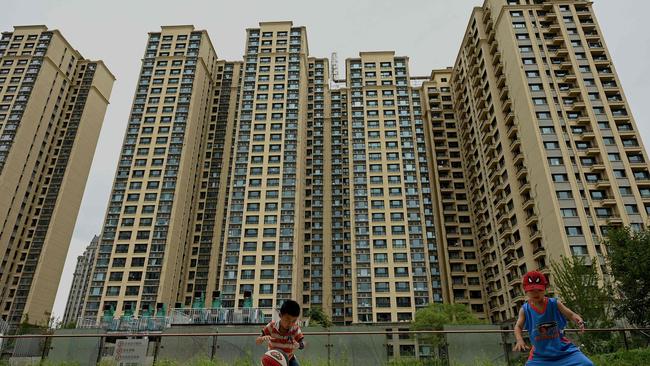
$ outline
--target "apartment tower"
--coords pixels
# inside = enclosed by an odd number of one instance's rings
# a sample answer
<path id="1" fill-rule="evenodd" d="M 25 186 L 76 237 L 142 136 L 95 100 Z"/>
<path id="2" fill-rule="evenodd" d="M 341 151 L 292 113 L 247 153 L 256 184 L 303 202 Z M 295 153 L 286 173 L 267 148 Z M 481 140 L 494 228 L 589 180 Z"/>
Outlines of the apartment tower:
<path id="1" fill-rule="evenodd" d="M 77 257 L 77 261 L 73 275 L 72 283 L 66 304 L 64 315 L 62 321 L 63 325 L 74 323 L 78 320 L 82 313 L 90 281 L 93 266 L 99 242 L 99 236 L 95 235 L 85 250 L 83 254 Z"/>
<path id="2" fill-rule="evenodd" d="M 473 11 L 453 71 L 451 82 L 454 109 L 457 117 L 469 199 L 487 297 L 488 317 L 495 323 L 514 319 L 524 298 L 520 285 L 521 275 L 529 270 L 540 269 L 550 276 L 549 265 L 563 256 L 578 256 L 601 269 L 606 249 L 601 242 L 609 227 L 624 225 L 639 230 L 647 221 L 650 208 L 650 173 L 646 154 L 590 2 L 586 1 L 489 0 Z"/>
<path id="3" fill-rule="evenodd" d="M 305 29 L 288 22 L 263 22 L 247 31 L 243 61 L 218 60 L 205 31 L 196 31 L 190 26 L 165 27 L 150 35 L 100 245 L 85 312 L 91 318 L 110 308 L 120 313 L 176 307 L 276 308 L 286 299 L 297 299 L 306 311 L 320 307 L 338 324 L 411 321 L 418 308 L 441 302 L 465 304 L 479 317 L 496 323 L 512 321 L 524 298 L 519 283 L 524 272 L 537 268 L 550 275 L 549 265 L 563 256 L 580 256 L 603 272 L 605 249 L 600 240 L 611 226 L 625 225 L 639 230 L 647 220 L 650 209 L 650 172 L 646 155 L 589 1 L 488 0 L 473 10 L 455 65 L 420 77 L 409 73 L 408 58 L 389 51 L 363 52 L 345 62 L 345 79 L 335 80 L 328 59 L 309 56 Z"/>
<path id="4" fill-rule="evenodd" d="M 104 309 L 120 313 L 138 313 L 173 306 L 181 296 L 181 285 L 188 270 L 186 264 L 190 252 L 187 243 L 193 232 L 198 185 L 203 184 L 199 178 L 204 174 L 202 148 L 209 133 L 213 90 L 218 67 L 216 54 L 206 31 L 197 31 L 191 26 L 165 26 L 160 32 L 150 33 L 142 61 L 142 65 L 101 236 L 84 312 L 84 316 L 98 316 Z"/>
<path id="5" fill-rule="evenodd" d="M 0 41 L 0 192 L 0 247 L 3 257 L 0 273 L 0 315 L 13 327 L 23 321 L 47 326 L 93 156 L 114 80 L 113 76 L 101 61 L 90 61 L 83 58 L 57 30 L 49 30 L 44 26 L 16 26 L 12 32 L 3 32 Z"/>

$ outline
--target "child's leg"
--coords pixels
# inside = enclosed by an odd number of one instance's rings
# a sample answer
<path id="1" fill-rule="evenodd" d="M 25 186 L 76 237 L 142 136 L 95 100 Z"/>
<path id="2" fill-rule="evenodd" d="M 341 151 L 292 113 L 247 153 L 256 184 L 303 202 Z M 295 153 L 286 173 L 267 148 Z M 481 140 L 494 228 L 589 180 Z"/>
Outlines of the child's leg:
<path id="1" fill-rule="evenodd" d="M 557 365 L 564 366 L 594 366 L 593 362 L 586 357 L 581 351 L 577 351 L 570 354 L 557 363 Z"/>
<path id="2" fill-rule="evenodd" d="M 297 358 L 295 356 L 290 359 L 292 360 L 289 360 L 288 366 L 300 366 L 298 360 L 297 362 Z"/>

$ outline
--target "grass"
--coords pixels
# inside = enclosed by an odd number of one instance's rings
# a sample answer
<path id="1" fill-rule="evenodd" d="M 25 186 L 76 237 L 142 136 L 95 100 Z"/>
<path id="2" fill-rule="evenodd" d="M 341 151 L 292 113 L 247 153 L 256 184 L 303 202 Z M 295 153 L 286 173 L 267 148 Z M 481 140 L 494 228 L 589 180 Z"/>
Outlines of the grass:
<path id="1" fill-rule="evenodd" d="M 589 356 L 596 366 L 627 366 L 650 365 L 650 348 L 646 348 L 648 347 L 626 351 L 624 350 L 612 353 L 592 355 Z M 158 360 L 154 366 L 259 366 L 249 357 L 230 362 L 205 359 L 196 359 L 189 362 L 180 362 L 172 360 Z M 386 366 L 443 366 L 445 364 L 437 360 L 420 360 L 405 358 L 390 361 Z M 498 363 L 487 361 L 478 361 L 473 364 L 456 364 L 452 363 L 451 366 L 504 366 L 506 363 Z M 53 362 L 45 360 L 39 363 L 38 366 L 80 366 L 75 362 Z M 321 360 L 313 362 L 306 360 L 300 360 L 301 366 L 329 366 L 326 360 Z M 115 366 L 116 364 L 110 361 L 102 361 L 97 366 Z M 332 365 L 341 366 L 350 366 L 350 363 L 341 363 L 339 359 L 338 361 L 332 361 Z M 0 360 L 0 366 L 10 365 L 6 360 Z M 513 362 L 513 365 L 519 365 L 522 363 Z"/>
<path id="2" fill-rule="evenodd" d="M 608 354 L 602 354 L 589 356 L 596 366 L 627 366 L 650 365 L 650 348 L 642 348 L 626 351 L 620 351 Z"/>

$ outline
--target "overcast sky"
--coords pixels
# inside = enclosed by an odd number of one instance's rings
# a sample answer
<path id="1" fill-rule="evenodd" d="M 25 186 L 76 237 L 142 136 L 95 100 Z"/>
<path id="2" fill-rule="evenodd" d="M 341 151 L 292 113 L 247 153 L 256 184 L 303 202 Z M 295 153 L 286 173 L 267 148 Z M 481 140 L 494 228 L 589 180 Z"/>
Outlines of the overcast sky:
<path id="1" fill-rule="evenodd" d="M 257 26 L 260 21 L 292 20 L 296 26 L 306 26 L 310 55 L 329 58 L 332 52 L 337 52 L 341 70 L 344 59 L 357 56 L 359 51 L 395 50 L 398 55 L 409 56 L 411 75 L 428 75 L 431 69 L 447 67 L 453 64 L 473 6 L 480 6 L 483 0 L 411 0 L 391 1 L 365 0 L 291 1 L 287 0 L 207 1 L 186 0 L 180 1 L 160 0 L 156 1 L 122 0 L 103 1 L 89 0 L 3 0 L 0 15 L 0 31 L 10 31 L 13 25 L 43 24 L 52 29 L 58 29 L 86 59 L 102 59 L 117 78 L 113 89 L 65 266 L 53 312 L 57 317 L 63 315 L 76 260 L 94 235 L 100 232 L 117 163 L 148 32 L 160 30 L 160 25 L 193 24 L 198 29 L 206 29 L 220 58 L 240 61 L 244 52 L 245 28 Z M 650 141 L 650 124 L 646 123 L 650 115 L 650 75 L 647 71 L 650 60 L 650 36 L 645 15 L 650 8 L 648 0 L 596 0 L 593 6 L 644 142 Z"/>

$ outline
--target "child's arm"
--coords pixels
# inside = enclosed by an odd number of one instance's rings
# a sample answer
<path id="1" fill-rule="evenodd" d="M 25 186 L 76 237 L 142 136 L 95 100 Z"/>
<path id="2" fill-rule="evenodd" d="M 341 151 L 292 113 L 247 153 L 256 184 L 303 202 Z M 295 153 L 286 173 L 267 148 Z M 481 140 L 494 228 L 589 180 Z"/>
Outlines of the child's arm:
<path id="1" fill-rule="evenodd" d="M 271 336 L 265 335 L 264 336 L 260 336 L 256 338 L 256 343 L 257 345 L 261 344 L 265 342 L 269 342 L 271 340 Z"/>
<path id="2" fill-rule="evenodd" d="M 256 343 L 257 345 L 261 344 L 265 342 L 270 342 L 271 338 L 271 336 L 268 330 L 268 325 L 262 329 L 261 334 L 260 336 L 256 338 Z"/>
<path id="3" fill-rule="evenodd" d="M 570 309 L 563 304 L 560 300 L 557 300 L 557 302 L 558 308 L 565 318 L 574 322 L 579 327 L 581 331 L 584 331 L 585 325 L 584 327 L 584 322 L 581 316 L 575 313 Z"/>
<path id="4" fill-rule="evenodd" d="M 295 341 L 296 341 L 298 345 L 298 349 L 302 350 L 305 346 L 304 341 L 304 335 L 303 335 L 300 327 L 298 327 L 298 329 L 297 333 L 295 337 Z"/>
<path id="5" fill-rule="evenodd" d="M 525 344 L 522 334 L 525 323 L 525 313 L 522 307 L 519 312 L 518 318 L 514 328 L 515 337 L 516 339 L 516 343 L 514 347 L 514 351 L 522 352 L 530 348 Z"/>

